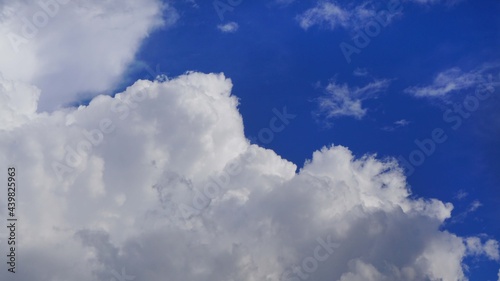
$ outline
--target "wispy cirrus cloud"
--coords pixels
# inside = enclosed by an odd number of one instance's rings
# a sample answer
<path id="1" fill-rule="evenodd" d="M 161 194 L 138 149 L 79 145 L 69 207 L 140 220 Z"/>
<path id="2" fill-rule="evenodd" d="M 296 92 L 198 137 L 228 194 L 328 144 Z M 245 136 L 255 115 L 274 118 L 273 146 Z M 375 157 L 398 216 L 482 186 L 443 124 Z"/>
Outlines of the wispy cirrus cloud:
<path id="1" fill-rule="evenodd" d="M 306 30 L 315 25 L 322 26 L 330 29 L 334 29 L 338 27 L 348 28 L 356 28 L 360 22 L 374 16 L 375 11 L 367 7 L 368 4 L 364 4 L 351 9 L 342 6 L 334 2 L 319 2 L 314 7 L 307 10 L 302 14 L 296 17 L 301 27 Z"/>
<path id="2" fill-rule="evenodd" d="M 458 92 L 475 88 L 483 84 L 488 85 L 488 87 L 497 87 L 500 83 L 495 77 L 495 70 L 497 76 L 500 64 L 486 64 L 482 66 L 467 72 L 462 71 L 459 67 L 454 67 L 438 73 L 430 84 L 422 86 L 414 86 L 406 88 L 405 92 L 416 97 L 443 97 Z"/>
<path id="3" fill-rule="evenodd" d="M 335 1 L 318 1 L 314 7 L 308 9 L 296 17 L 301 27 L 306 30 L 314 26 L 321 26 L 332 30 L 341 27 L 348 30 L 358 30 L 366 26 L 369 21 L 375 19 L 382 21 L 387 25 L 396 17 L 403 14 L 399 9 L 393 10 L 393 8 L 404 3 L 400 0 L 392 0 L 387 3 L 386 7 L 381 7 L 379 2 L 369 0 L 367 1 L 358 1 L 358 5 L 354 2 L 349 5 L 343 5 Z M 452 5 L 462 0 L 409 0 L 412 2 L 423 5 L 428 5 L 442 3 Z M 281 1 L 289 4 L 296 1 L 292 0 L 286 1 Z"/>
<path id="4" fill-rule="evenodd" d="M 424 5 L 441 4 L 447 5 L 449 6 L 454 5 L 458 3 L 464 1 L 462 0 L 410 0 L 413 2 Z"/>
<path id="5" fill-rule="evenodd" d="M 343 116 L 353 117 L 357 119 L 360 119 L 365 116 L 367 111 L 362 104 L 363 100 L 376 97 L 377 93 L 385 91 L 390 84 L 390 80 L 385 79 L 381 80 L 376 80 L 362 87 L 350 87 L 346 84 L 339 84 L 334 81 L 328 84 L 325 89 L 325 94 L 316 99 L 319 107 L 319 115 L 323 116 L 327 119 L 335 118 Z"/>
<path id="6" fill-rule="evenodd" d="M 359 77 L 366 76 L 369 74 L 367 70 L 368 69 L 362 68 L 358 68 L 360 67 L 356 68 L 353 72 L 353 75 L 356 76 L 361 76 Z"/>
<path id="7" fill-rule="evenodd" d="M 470 203 L 466 210 L 454 216 L 450 223 L 462 223 L 469 215 L 469 214 L 473 213 L 483 206 L 483 204 L 478 200 L 474 200 L 474 201 Z M 468 195 L 462 195 L 465 196 L 461 198 L 464 198 Z"/>
<path id="8" fill-rule="evenodd" d="M 391 125 L 383 127 L 382 130 L 387 131 L 389 132 L 394 131 L 399 128 L 405 127 L 409 125 L 410 123 L 411 122 L 405 119 L 401 119 L 394 122 Z"/>
<path id="9" fill-rule="evenodd" d="M 460 190 L 455 194 L 453 198 L 459 200 L 461 200 L 465 198 L 469 195 L 465 190 L 462 189 Z"/>

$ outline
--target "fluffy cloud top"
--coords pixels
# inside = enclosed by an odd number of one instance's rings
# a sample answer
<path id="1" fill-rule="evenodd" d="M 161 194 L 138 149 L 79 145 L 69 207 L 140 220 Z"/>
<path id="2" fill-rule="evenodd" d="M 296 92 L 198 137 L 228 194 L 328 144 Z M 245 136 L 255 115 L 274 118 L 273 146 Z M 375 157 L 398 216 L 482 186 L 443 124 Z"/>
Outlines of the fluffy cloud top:
<path id="1" fill-rule="evenodd" d="M 33 86 L 25 83 L 4 79 L 0 74 L 0 121 L 0 131 L 17 127 L 27 122 L 36 116 L 37 105 L 40 94 L 40 90 Z"/>
<path id="2" fill-rule="evenodd" d="M 433 199 L 420 199 L 412 196 L 401 170 L 393 160 L 380 160 L 371 154 L 357 159 L 345 146 L 329 146 L 313 153 L 312 157 L 297 173 L 296 165 L 282 158 L 274 152 L 249 143 L 244 135 L 242 118 L 237 109 L 238 99 L 231 95 L 232 82 L 221 74 L 189 73 L 169 81 L 139 81 L 114 97 L 98 95 L 89 105 L 74 109 L 57 110 L 50 114 L 39 114 L 32 111 L 37 91 L 30 88 L 32 95 L 10 103 L 24 110 L 25 114 L 9 114 L 11 124 L 0 129 L 0 164 L 17 166 L 20 186 L 17 212 L 21 219 L 17 280 L 131 280 L 216 280 L 391 280 L 441 280 L 448 281 L 465 280 L 463 258 L 469 255 L 498 259 L 498 243 L 493 240 L 483 241 L 476 237 L 462 238 L 441 229 L 443 222 L 451 216 L 452 205 Z M 3 82 L 0 98 L 10 100 L 21 85 Z M 6 201 L 0 203 L 1 220 L 6 218 Z M 0 273 L 2 281 L 9 273 L 3 269 Z M 6 248 L 4 232 L 0 246 Z"/>
<path id="3" fill-rule="evenodd" d="M 0 53 L 0 72 L 7 79 L 36 85 L 44 94 L 40 96 L 39 106 L 42 110 L 53 109 L 54 105 L 62 105 L 77 100 L 78 95 L 88 97 L 108 90 L 114 87 L 139 48 L 142 41 L 156 28 L 173 24 L 177 19 L 177 13 L 169 5 L 157 0 L 136 1 L 132 0 L 119 1 L 75 0 L 29 0 L 25 1 L 0 1 Z"/>

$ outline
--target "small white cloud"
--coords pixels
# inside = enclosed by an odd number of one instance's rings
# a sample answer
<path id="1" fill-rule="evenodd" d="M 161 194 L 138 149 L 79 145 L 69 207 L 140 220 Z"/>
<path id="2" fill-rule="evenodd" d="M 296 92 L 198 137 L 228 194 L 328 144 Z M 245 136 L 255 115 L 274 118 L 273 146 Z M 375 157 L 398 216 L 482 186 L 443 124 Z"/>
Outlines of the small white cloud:
<path id="1" fill-rule="evenodd" d="M 325 2 L 319 2 L 316 6 L 306 11 L 301 15 L 297 17 L 298 20 L 301 27 L 306 30 L 312 26 L 326 24 L 329 28 L 333 29 L 339 25 L 344 27 L 348 25 L 351 13 L 338 5 L 333 3 Z"/>
<path id="2" fill-rule="evenodd" d="M 374 3 L 369 1 L 357 6 L 353 8 L 349 8 L 343 7 L 336 2 L 320 1 L 313 7 L 300 14 L 296 18 L 302 28 L 306 30 L 315 25 L 325 27 L 333 30 L 338 27 L 342 27 L 351 30 L 357 30 L 363 28 L 371 20 L 375 19 L 379 21 L 383 21 L 386 24 L 390 23 L 394 17 L 401 13 L 397 12 L 390 14 L 383 9 L 376 9 Z"/>
<path id="3" fill-rule="evenodd" d="M 429 96 L 427 97 L 443 96 L 449 93 L 462 90 L 470 88 L 477 84 L 480 77 L 476 74 L 472 73 L 464 73 L 458 68 L 453 68 L 438 74 L 431 85 L 422 87 L 412 87 L 405 90 L 407 92 L 412 94 L 417 97 L 422 97 Z"/>
<path id="4" fill-rule="evenodd" d="M 223 24 L 219 24 L 217 27 L 219 30 L 225 33 L 232 33 L 236 32 L 239 28 L 239 25 L 235 22 L 228 22 L 230 23 Z"/>
<path id="5" fill-rule="evenodd" d="M 500 66 L 500 65 L 485 65 L 477 69 L 467 72 L 463 72 L 460 68 L 456 67 L 446 70 L 436 75 L 432 83 L 432 84 L 424 86 L 415 86 L 405 89 L 405 92 L 417 97 L 443 97 L 450 94 L 478 87 L 482 85 L 485 87 L 494 87 L 500 84 L 498 81 L 492 81 L 493 77 L 490 72 L 493 70 L 497 70 Z"/>
<path id="6" fill-rule="evenodd" d="M 396 125 L 401 126 L 407 126 L 410 122 L 404 119 L 400 119 L 402 120 L 399 120 L 393 123 Z"/>
<path id="7" fill-rule="evenodd" d="M 458 200 L 461 200 L 467 197 L 468 195 L 467 191 L 466 193 L 462 188 L 461 191 L 460 189 L 454 197 L 455 198 Z"/>
<path id="8" fill-rule="evenodd" d="M 368 74 L 368 73 L 367 69 L 363 68 L 358 68 L 360 67 L 356 68 L 353 72 L 353 75 L 356 76 L 367 76 Z"/>
<path id="9" fill-rule="evenodd" d="M 393 21 L 394 18 L 402 15 L 402 1 L 392 1 L 386 6 L 380 6 L 379 2 L 370 0 L 366 1 L 359 5 L 355 6 L 342 6 L 337 1 L 325 0 L 317 3 L 314 7 L 310 8 L 295 18 L 301 27 L 306 30 L 315 25 L 325 27 L 333 30 L 338 27 L 342 27 L 349 30 L 358 30 L 367 26 L 368 23 L 373 20 L 377 21 L 385 26 Z M 430 4 L 443 3 L 450 6 L 463 0 L 409 0 L 419 4 Z M 291 0 L 275 0 L 279 3 L 284 3 L 288 4 L 295 1 Z"/>
<path id="10" fill-rule="evenodd" d="M 468 253 L 473 256 L 479 256 L 483 255 L 487 257 L 492 260 L 498 261 L 500 259 L 499 246 L 498 241 L 491 239 L 487 240 L 484 244 L 480 241 L 482 240 L 478 237 L 471 237 L 464 239 L 467 249 Z"/>
<path id="11" fill-rule="evenodd" d="M 377 80 L 362 87 L 350 87 L 346 84 L 338 84 L 335 82 L 331 82 L 326 88 L 326 93 L 317 99 L 319 106 L 320 115 L 325 115 L 326 119 L 328 119 L 343 116 L 350 116 L 359 119 L 366 115 L 366 110 L 362 105 L 362 101 L 369 98 L 373 98 L 375 94 L 386 90 L 390 84 L 390 80 Z"/>
<path id="12" fill-rule="evenodd" d="M 393 131 L 399 128 L 404 127 L 410 124 L 410 122 L 405 119 L 400 119 L 402 120 L 395 121 L 392 125 L 388 126 L 382 128 L 382 130 L 387 131 Z"/>
<path id="13" fill-rule="evenodd" d="M 468 212 L 473 212 L 477 210 L 478 208 L 482 206 L 483 205 L 479 202 L 481 201 L 476 200 L 472 202 L 467 211 Z"/>
<path id="14" fill-rule="evenodd" d="M 485 254 L 489 259 L 497 261 L 500 259 L 499 246 L 499 245 L 498 241 L 491 239 L 484 244 L 484 250 Z"/>
<path id="15" fill-rule="evenodd" d="M 410 0 L 412 1 L 419 4 L 428 5 L 441 3 L 446 5 L 451 6 L 460 2 L 464 0 Z"/>

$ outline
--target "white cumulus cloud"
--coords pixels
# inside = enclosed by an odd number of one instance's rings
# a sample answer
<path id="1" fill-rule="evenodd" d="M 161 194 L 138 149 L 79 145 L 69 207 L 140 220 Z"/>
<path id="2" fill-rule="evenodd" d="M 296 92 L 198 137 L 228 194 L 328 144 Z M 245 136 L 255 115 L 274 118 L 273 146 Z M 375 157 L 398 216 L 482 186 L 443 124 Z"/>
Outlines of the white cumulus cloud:
<path id="1" fill-rule="evenodd" d="M 41 90 L 39 105 L 41 110 L 51 110 L 65 104 L 95 95 L 109 90 L 116 86 L 127 67 L 132 61 L 143 40 L 155 29 L 161 26 L 171 26 L 177 19 L 178 15 L 174 9 L 158 0 L 135 1 L 131 0 L 120 1 L 116 0 L 107 1 L 67 0 L 29 0 L 25 1 L 0 1 L 0 54 L 0 72 L 4 78 L 34 85 Z"/>
<path id="2" fill-rule="evenodd" d="M 19 115 L 8 112 L 9 124 L 0 128 L 0 163 L 4 172 L 10 164 L 17 168 L 19 184 L 17 215 L 21 218 L 17 277 L 21 280 L 66 280 L 85 281 L 129 279 L 154 281 L 159 280 L 297 280 L 438 280 L 448 281 L 465 280 L 463 257 L 480 255 L 498 260 L 498 243 L 493 240 L 483 242 L 473 237 L 463 238 L 442 229 L 443 223 L 450 217 L 453 206 L 435 199 L 418 198 L 411 194 L 401 169 L 395 160 L 379 160 L 373 154 L 357 158 L 344 146 L 328 146 L 314 152 L 302 169 L 269 150 L 250 144 L 244 135 L 242 118 L 238 110 L 238 99 L 231 95 L 232 82 L 221 74 L 188 73 L 172 80 L 158 81 L 139 81 L 114 97 L 96 96 L 89 105 L 42 114 L 32 111 L 37 95 L 36 88 L 4 81 L 0 99 L 11 100 L 9 107 L 25 108 Z M 21 87 L 32 93 L 18 100 L 11 99 Z M 6 200 L 0 201 L 0 220 L 6 221 Z M 5 233 L 0 233 L 0 248 L 6 249 Z M 0 273 L 2 281 L 11 275 L 3 269 Z M 365 86 L 361 92 L 370 92 L 375 86 Z"/>

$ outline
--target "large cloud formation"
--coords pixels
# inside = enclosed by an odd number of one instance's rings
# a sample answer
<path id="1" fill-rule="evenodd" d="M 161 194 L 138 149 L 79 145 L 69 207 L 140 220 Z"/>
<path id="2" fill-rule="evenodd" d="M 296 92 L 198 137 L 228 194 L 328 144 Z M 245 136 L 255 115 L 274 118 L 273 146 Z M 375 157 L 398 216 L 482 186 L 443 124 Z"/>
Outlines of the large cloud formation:
<path id="1" fill-rule="evenodd" d="M 296 165 L 282 158 L 274 152 L 249 143 L 244 135 L 242 118 L 238 110 L 238 99 L 231 95 L 232 82 L 222 74 L 187 73 L 174 79 L 140 80 L 115 97 L 98 96 L 87 106 L 57 110 L 49 114 L 34 111 L 39 92 L 36 88 L 3 79 L 0 84 L 0 99 L 7 102 L 2 109 L 8 121 L 0 127 L 0 163 L 4 172 L 9 164 L 17 167 L 19 184 L 17 213 L 19 218 L 18 272 L 14 275 L 7 272 L 3 263 L 0 274 L 1 280 L 73 280 L 77 281 L 142 280 L 204 281 L 209 280 L 337 280 L 341 281 L 374 280 L 442 280 L 446 281 L 467 280 L 463 261 L 466 256 L 484 256 L 494 260 L 499 260 L 497 241 L 476 237 L 459 237 L 440 228 L 451 215 L 452 205 L 433 199 L 415 198 L 410 192 L 401 169 L 392 159 L 381 160 L 372 155 L 355 158 L 345 146 L 329 146 L 313 153 L 312 158 L 297 172 Z M 6 218 L 6 200 L 0 200 L 0 221 Z M 7 247 L 4 232 L 0 244 L 1 250 Z M 21 90 L 25 96 L 19 99 L 13 92 Z M 288 122 L 284 113 L 277 120 Z"/>
<path id="2" fill-rule="evenodd" d="M 174 9 L 158 0 L 133 1 L 31 0 L 10 2 L 0 1 L 0 62 L 0 171 L 12 166 L 17 168 L 17 214 L 16 274 L 9 273 L 5 261 L 0 267 L 0 280 L 82 281 L 169 280 L 177 281 L 330 280 L 342 281 L 373 280 L 442 280 L 447 281 L 466 280 L 464 257 L 480 256 L 499 261 L 498 242 L 484 237 L 461 237 L 442 230 L 443 223 L 451 217 L 452 205 L 433 199 L 415 198 L 407 185 L 401 168 L 391 159 L 378 159 L 373 154 L 356 159 L 345 146 L 329 146 L 315 152 L 298 172 L 295 164 L 283 159 L 273 151 L 249 143 L 245 136 L 237 98 L 231 95 L 232 82 L 222 74 L 187 73 L 172 80 L 162 76 L 153 81 L 139 80 L 120 94 L 95 96 L 89 105 L 76 108 L 58 107 L 81 97 L 110 89 L 117 83 L 145 37 L 156 28 L 173 24 L 179 17 Z M 272 124 L 280 129 L 291 121 L 285 109 L 276 112 Z M 6 196 L 0 196 L 0 220 L 5 222 L 8 217 Z M 8 229 L 0 229 L 0 252 L 7 250 Z M 4 171 L 0 177 L 2 183 L 7 181 Z"/>
<path id="3" fill-rule="evenodd" d="M 171 26 L 179 17 L 174 9 L 158 0 L 112 0 L 108 1 L 90 0 L 36 0 L 10 1 L 0 0 L 0 68 L 0 72 L 5 78 L 37 85 L 43 92 L 39 105 L 42 110 L 52 110 L 54 106 L 76 101 L 78 96 L 87 98 L 115 87 L 139 48 L 142 41 L 155 29 L 161 26 Z"/>

